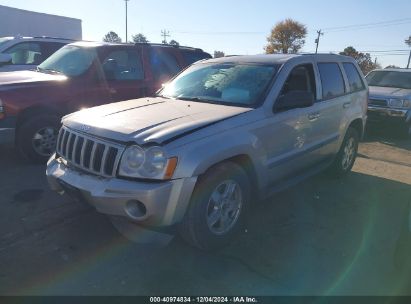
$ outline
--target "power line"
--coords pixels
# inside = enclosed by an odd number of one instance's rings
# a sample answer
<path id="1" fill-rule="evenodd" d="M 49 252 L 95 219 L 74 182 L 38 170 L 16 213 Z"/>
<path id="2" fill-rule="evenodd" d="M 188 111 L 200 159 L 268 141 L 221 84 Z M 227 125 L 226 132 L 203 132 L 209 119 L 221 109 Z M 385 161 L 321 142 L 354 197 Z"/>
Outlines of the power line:
<path id="1" fill-rule="evenodd" d="M 349 31 L 356 30 L 366 30 L 384 27 L 409 24 L 411 23 L 411 19 L 410 21 L 396 23 L 384 24 L 377 25 L 361 26 L 347 28 L 343 29 L 335 30 L 325 30 L 326 33 L 333 33 Z"/>
<path id="2" fill-rule="evenodd" d="M 402 50 L 369 50 L 359 51 L 362 52 L 374 52 L 372 53 L 377 52 L 408 52 L 408 50 L 404 49 Z"/>
<path id="3" fill-rule="evenodd" d="M 203 35 L 256 35 L 267 34 L 267 32 L 246 32 L 248 31 L 242 32 L 231 31 L 225 32 L 214 32 L 196 31 L 173 31 L 173 33 L 184 34 Z"/>
<path id="4" fill-rule="evenodd" d="M 346 29 L 353 28 L 365 27 L 374 26 L 380 26 L 391 25 L 391 24 L 395 25 L 399 22 L 402 24 L 404 22 L 408 23 L 411 22 L 411 18 L 401 18 L 403 19 L 398 19 L 386 21 L 377 22 L 371 23 L 357 24 L 342 26 L 336 27 L 332 27 L 324 28 L 324 31 L 330 31 Z"/>

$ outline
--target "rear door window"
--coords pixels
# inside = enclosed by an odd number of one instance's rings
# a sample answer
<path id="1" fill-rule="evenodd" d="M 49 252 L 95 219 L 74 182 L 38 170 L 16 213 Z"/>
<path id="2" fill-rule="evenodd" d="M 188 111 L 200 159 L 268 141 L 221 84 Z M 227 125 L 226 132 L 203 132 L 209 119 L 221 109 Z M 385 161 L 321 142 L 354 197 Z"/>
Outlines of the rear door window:
<path id="1" fill-rule="evenodd" d="M 343 67 L 345 72 L 348 79 L 350 90 L 352 92 L 360 91 L 364 89 L 365 89 L 365 87 L 362 79 L 356 67 L 351 63 L 343 63 Z"/>
<path id="2" fill-rule="evenodd" d="M 6 50 L 5 53 L 10 54 L 12 58 L 12 64 L 17 65 L 38 65 L 43 61 L 43 57 L 41 49 L 40 44 L 35 42 L 23 42 L 15 45 Z"/>
<path id="3" fill-rule="evenodd" d="M 322 86 L 322 96 L 323 100 L 331 99 L 343 95 L 345 92 L 345 87 L 343 77 L 339 65 L 336 63 L 319 63 L 318 66 L 320 74 Z"/>

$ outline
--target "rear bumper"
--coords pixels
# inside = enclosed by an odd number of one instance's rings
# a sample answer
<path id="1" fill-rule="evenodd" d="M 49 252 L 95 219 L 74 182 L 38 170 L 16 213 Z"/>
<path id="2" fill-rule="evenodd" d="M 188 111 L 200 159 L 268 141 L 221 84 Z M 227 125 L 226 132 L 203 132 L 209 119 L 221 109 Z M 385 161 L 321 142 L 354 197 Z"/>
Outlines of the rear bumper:
<path id="1" fill-rule="evenodd" d="M 16 120 L 14 117 L 7 117 L 1 120 L 0 121 L 0 144 L 5 144 L 14 143 L 15 140 Z"/>
<path id="2" fill-rule="evenodd" d="M 183 217 L 190 200 L 197 179 L 196 177 L 157 182 L 151 182 L 133 181 L 114 178 L 104 178 L 83 173 L 68 167 L 53 156 L 48 163 L 46 173 L 50 187 L 54 190 L 60 193 L 67 192 L 69 195 L 74 196 L 86 201 L 93 206 L 100 212 L 109 215 L 121 216 L 138 223 L 150 226 L 169 226 L 179 222 Z M 133 211 L 133 203 L 138 201 L 144 204 L 146 212 L 142 215 L 137 216 Z"/>

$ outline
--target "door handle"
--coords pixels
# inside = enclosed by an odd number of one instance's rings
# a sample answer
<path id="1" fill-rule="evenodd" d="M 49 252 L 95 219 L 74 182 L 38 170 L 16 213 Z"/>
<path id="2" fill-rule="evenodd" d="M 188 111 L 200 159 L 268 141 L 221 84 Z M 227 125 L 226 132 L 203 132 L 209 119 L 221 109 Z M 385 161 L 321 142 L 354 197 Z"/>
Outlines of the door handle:
<path id="1" fill-rule="evenodd" d="M 311 113 L 308 115 L 308 119 L 311 121 L 315 121 L 316 120 L 320 117 L 320 113 L 318 112 L 314 112 L 316 113 Z"/>
<path id="2" fill-rule="evenodd" d="M 343 104 L 343 108 L 347 108 L 350 107 L 351 103 L 352 102 L 347 102 Z"/>
<path id="3" fill-rule="evenodd" d="M 114 88 L 109 88 L 109 93 L 113 95 L 117 93 L 117 90 Z"/>

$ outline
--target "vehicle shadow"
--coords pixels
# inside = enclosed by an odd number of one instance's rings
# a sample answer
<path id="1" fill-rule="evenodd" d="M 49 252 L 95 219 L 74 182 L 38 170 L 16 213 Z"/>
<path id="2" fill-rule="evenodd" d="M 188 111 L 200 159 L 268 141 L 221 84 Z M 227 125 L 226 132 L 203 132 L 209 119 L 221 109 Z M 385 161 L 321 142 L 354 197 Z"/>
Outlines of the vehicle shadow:
<path id="1" fill-rule="evenodd" d="M 341 180 L 331 179 L 323 173 L 273 197 L 257 206 L 250 216 L 246 231 L 234 242 L 219 252 L 203 252 L 189 246 L 177 237 L 163 249 L 140 245 L 130 242 L 116 232 L 107 218 L 97 213 L 85 214 L 26 243 L 23 247 L 31 249 L 31 255 L 14 255 L 20 265 L 30 264 L 30 269 L 15 270 L 16 264 L 2 265 L 2 273 L 9 275 L 13 272 L 12 282 L 1 278 L 0 293 L 14 294 L 81 295 L 151 295 L 156 294 L 179 295 L 220 295 L 225 294 L 250 295 L 372 295 L 409 294 L 411 246 L 404 239 L 410 236 L 402 231 L 404 215 L 411 196 L 411 187 L 406 184 L 358 173 L 353 173 Z M 20 283 L 18 288 L 13 284 L 17 279 Z"/>
<path id="2" fill-rule="evenodd" d="M 388 145 L 393 147 L 397 147 L 402 149 L 411 150 L 411 135 L 408 134 L 405 127 L 401 125 L 397 125 L 381 124 L 374 123 L 367 126 L 364 138 L 363 137 L 363 142 L 380 142 Z"/>

